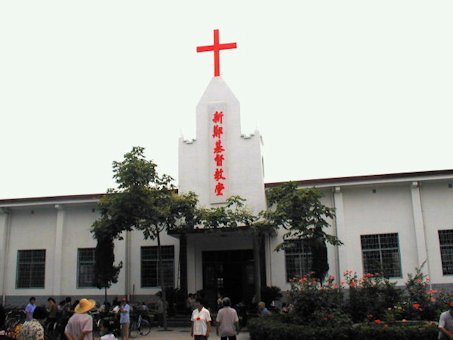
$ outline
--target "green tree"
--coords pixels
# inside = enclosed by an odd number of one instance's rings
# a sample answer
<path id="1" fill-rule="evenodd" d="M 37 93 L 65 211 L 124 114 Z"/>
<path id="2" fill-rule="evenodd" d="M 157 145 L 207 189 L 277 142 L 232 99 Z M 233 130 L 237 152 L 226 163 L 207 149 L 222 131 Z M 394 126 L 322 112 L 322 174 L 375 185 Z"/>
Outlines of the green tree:
<path id="1" fill-rule="evenodd" d="M 113 239 L 110 235 L 102 233 L 103 228 L 95 228 L 100 232 L 94 237 L 98 240 L 95 250 L 95 263 L 94 274 L 95 272 L 94 282 L 95 286 L 100 289 L 104 288 L 104 303 L 107 303 L 107 289 L 111 287 L 112 283 L 117 283 L 120 270 L 122 267 L 122 261 L 116 267 L 114 264 L 115 260 Z"/>
<path id="2" fill-rule="evenodd" d="M 166 231 L 192 228 L 197 222 L 196 208 L 197 198 L 195 194 L 178 195 L 172 183 L 173 179 L 167 175 L 159 175 L 157 171 L 157 165 L 152 161 L 145 159 L 143 147 L 133 147 L 131 152 L 125 153 L 123 162 L 113 162 L 113 177 L 117 183 L 118 189 L 109 189 L 106 195 L 100 200 L 99 205 L 101 216 L 93 225 L 92 231 L 98 242 L 102 242 L 105 235 L 112 240 L 117 239 L 122 239 L 123 232 L 135 230 L 141 231 L 146 239 L 157 240 L 157 250 L 159 269 L 159 280 L 162 291 L 162 298 L 164 302 L 164 328 L 167 329 L 166 306 L 166 293 L 163 271 L 161 245 L 161 232 Z"/>
<path id="3" fill-rule="evenodd" d="M 306 239 L 308 241 L 312 255 L 312 263 L 311 270 L 315 278 L 322 284 L 329 268 L 327 256 L 327 249 L 326 242 L 335 245 L 341 245 L 342 243 L 338 238 L 325 232 L 325 229 L 330 226 L 328 220 L 334 218 L 335 214 L 335 210 L 322 204 L 321 201 L 322 194 L 317 188 L 299 189 L 295 183 L 289 182 L 279 187 L 271 188 L 267 193 L 268 197 L 269 209 L 263 214 L 268 223 L 279 227 L 283 227 L 287 231 L 283 236 L 283 240 L 296 239 Z M 284 242 L 277 247 L 277 250 L 284 248 Z"/>

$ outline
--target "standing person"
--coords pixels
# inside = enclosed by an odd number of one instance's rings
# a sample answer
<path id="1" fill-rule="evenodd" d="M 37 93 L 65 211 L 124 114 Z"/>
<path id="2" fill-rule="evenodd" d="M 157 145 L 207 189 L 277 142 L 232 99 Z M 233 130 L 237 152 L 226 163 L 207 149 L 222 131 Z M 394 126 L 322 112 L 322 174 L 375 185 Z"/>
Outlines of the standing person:
<path id="1" fill-rule="evenodd" d="M 216 300 L 217 306 L 217 311 L 221 309 L 223 306 L 223 297 L 221 293 L 219 293 L 221 292 L 217 293 L 217 302 Z"/>
<path id="2" fill-rule="evenodd" d="M 93 332 L 93 318 L 87 313 L 91 310 L 96 306 L 96 301 L 83 298 L 79 302 L 74 309 L 75 314 L 71 316 L 67 324 L 64 332 L 68 340 L 93 340 L 92 330 Z"/>
<path id="3" fill-rule="evenodd" d="M 127 298 L 123 297 L 121 301 L 120 306 L 119 313 L 120 311 L 120 325 L 121 329 L 122 337 L 123 340 L 128 340 L 129 331 L 130 317 L 130 307 L 127 302 Z"/>
<path id="4" fill-rule="evenodd" d="M 453 299 L 449 304 L 449 310 L 442 313 L 441 312 L 440 319 L 438 324 L 439 334 L 438 339 L 443 340 L 452 339 L 453 337 Z"/>
<path id="5" fill-rule="evenodd" d="M 36 303 L 35 305 L 36 300 L 35 297 L 31 297 L 29 300 L 29 302 L 26 307 L 25 309 L 26 317 L 26 321 L 31 321 L 33 318 L 33 313 L 36 307 Z"/>
<path id="6" fill-rule="evenodd" d="M 32 315 L 32 319 L 24 322 L 22 326 L 18 336 L 18 340 L 44 340 L 44 330 L 43 325 L 47 317 L 47 310 L 43 307 L 38 306 L 34 310 Z"/>
<path id="7" fill-rule="evenodd" d="M 194 308 L 194 301 L 195 301 L 192 293 L 189 293 L 187 298 L 186 301 L 186 305 L 187 311 L 191 314 L 193 312 Z"/>
<path id="8" fill-rule="evenodd" d="M 221 340 L 236 340 L 236 336 L 239 330 L 239 319 L 237 313 L 235 309 L 231 308 L 231 300 L 226 296 L 222 301 L 223 308 L 219 309 L 216 319 L 216 325 L 217 333 L 221 338 Z"/>
<path id="9" fill-rule="evenodd" d="M 211 332 L 211 317 L 209 312 L 205 307 L 204 309 L 203 302 L 198 297 L 195 301 L 195 308 L 192 313 L 191 320 L 192 321 L 191 334 L 194 338 L 194 340 L 207 340 Z"/>
<path id="10" fill-rule="evenodd" d="M 158 292 L 157 294 L 156 292 L 157 300 L 157 317 L 158 327 L 163 327 L 164 311 L 164 303 L 162 297 L 162 292 Z M 168 307 L 168 305 L 166 306 Z M 168 310 L 168 308 L 166 309 Z"/>
<path id="11" fill-rule="evenodd" d="M 51 297 L 49 297 L 48 300 L 47 308 L 49 315 L 48 313 L 48 317 L 47 321 L 50 325 L 50 323 L 55 323 L 57 318 L 58 307 L 56 301 Z"/>

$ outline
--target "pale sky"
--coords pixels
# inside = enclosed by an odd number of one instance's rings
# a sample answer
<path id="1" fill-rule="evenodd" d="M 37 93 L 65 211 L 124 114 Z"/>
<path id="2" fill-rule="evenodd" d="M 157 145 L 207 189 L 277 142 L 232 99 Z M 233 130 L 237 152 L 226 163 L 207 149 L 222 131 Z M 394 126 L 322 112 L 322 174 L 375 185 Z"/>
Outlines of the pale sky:
<path id="1" fill-rule="evenodd" d="M 221 75 L 241 103 L 242 131 L 247 134 L 259 129 L 264 141 L 265 181 L 269 182 L 415 171 L 453 169 L 452 143 L 453 129 L 453 1 L 383 1 L 351 0 L 313 1 L 214 0 L 132 1 L 35 1 L 1 0 L 0 5 L 0 199 L 45 196 L 100 193 L 113 186 L 112 161 L 120 161 L 133 146 L 145 146 L 147 157 L 157 163 L 159 172 L 171 175 L 177 185 L 178 141 L 181 134 L 186 138 L 195 138 L 195 107 L 213 75 L 213 53 L 196 54 L 196 46 L 212 44 L 214 28 L 220 29 L 220 43 L 238 42 L 238 49 L 221 52 Z"/>

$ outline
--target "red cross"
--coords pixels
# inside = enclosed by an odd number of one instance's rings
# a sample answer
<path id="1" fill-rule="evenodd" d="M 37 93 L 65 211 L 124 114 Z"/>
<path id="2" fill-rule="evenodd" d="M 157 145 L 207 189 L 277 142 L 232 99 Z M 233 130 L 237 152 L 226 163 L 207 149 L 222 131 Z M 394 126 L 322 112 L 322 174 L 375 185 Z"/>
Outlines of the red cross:
<path id="1" fill-rule="evenodd" d="M 219 30 L 215 28 L 214 33 L 214 43 L 213 45 L 205 46 L 198 46 L 197 48 L 197 52 L 215 51 L 214 52 L 214 76 L 216 77 L 220 76 L 220 53 L 219 55 L 220 50 L 229 49 L 233 49 L 237 48 L 237 44 L 235 43 L 230 43 L 220 44 L 219 41 Z"/>

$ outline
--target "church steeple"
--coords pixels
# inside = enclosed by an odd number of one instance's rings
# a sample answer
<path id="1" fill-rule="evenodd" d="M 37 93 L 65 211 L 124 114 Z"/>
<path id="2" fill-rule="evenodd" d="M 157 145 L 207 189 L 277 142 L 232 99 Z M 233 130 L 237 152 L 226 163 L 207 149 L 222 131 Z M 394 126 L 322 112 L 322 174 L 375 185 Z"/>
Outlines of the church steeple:
<path id="1" fill-rule="evenodd" d="M 248 207 L 256 213 L 265 209 L 264 183 L 261 150 L 261 139 L 259 133 L 245 136 L 241 131 L 239 102 L 224 80 L 220 76 L 218 61 L 215 56 L 215 76 L 211 79 L 196 108 L 196 141 L 186 141 L 181 138 L 179 145 L 179 192 L 186 193 L 193 190 L 198 196 L 200 206 L 211 206 L 225 203 L 230 196 L 238 195 L 246 199 Z M 218 31 L 214 30 L 214 45 L 197 48 L 198 52 L 212 50 L 217 55 L 221 49 L 237 47 L 229 44 L 218 44 Z"/>

